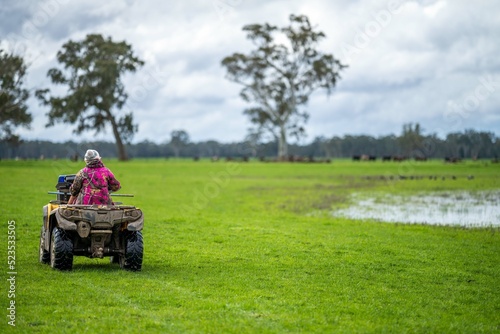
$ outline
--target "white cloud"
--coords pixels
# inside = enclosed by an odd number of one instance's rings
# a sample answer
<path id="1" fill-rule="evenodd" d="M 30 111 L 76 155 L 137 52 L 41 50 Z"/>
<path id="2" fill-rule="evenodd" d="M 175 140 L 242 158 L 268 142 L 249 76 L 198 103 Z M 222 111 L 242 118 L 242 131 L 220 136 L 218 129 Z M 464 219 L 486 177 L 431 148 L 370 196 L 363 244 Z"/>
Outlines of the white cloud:
<path id="1" fill-rule="evenodd" d="M 437 2 L 424 7 L 423 10 L 424 13 L 428 16 L 432 18 L 436 16 L 442 9 L 446 7 L 447 3 L 446 1 L 437 1 Z"/>

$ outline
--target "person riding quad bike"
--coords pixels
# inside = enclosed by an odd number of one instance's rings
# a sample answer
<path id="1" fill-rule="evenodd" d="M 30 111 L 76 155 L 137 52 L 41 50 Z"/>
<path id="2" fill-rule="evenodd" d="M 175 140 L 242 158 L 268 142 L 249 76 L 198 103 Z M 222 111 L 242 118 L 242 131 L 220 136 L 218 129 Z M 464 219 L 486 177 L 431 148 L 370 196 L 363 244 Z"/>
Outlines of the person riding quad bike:
<path id="1" fill-rule="evenodd" d="M 120 190 L 120 183 L 109 169 L 104 166 L 98 152 L 94 150 L 88 150 L 85 155 L 86 166 L 76 174 L 59 175 L 56 187 L 57 191 L 48 193 L 57 195 L 57 199 L 51 201 L 43 207 L 43 222 L 40 233 L 39 254 L 39 261 L 44 264 L 49 264 L 52 268 L 60 270 L 72 270 L 74 256 L 83 256 L 100 259 L 109 257 L 111 263 L 118 263 L 124 270 L 137 271 L 142 270 L 143 254 L 143 240 L 142 233 L 144 221 L 144 216 L 141 209 L 134 206 L 115 203 L 110 199 L 110 192 Z M 133 195 L 121 194 L 122 197 L 133 197 Z"/>
<path id="2" fill-rule="evenodd" d="M 121 187 L 120 183 L 109 169 L 105 167 L 98 152 L 95 150 L 90 149 L 86 151 L 84 158 L 86 166 L 78 172 L 70 188 L 71 196 L 67 204 L 76 204 L 91 205 L 95 204 L 100 205 L 113 205 L 109 192 L 112 191 L 118 191 Z"/>

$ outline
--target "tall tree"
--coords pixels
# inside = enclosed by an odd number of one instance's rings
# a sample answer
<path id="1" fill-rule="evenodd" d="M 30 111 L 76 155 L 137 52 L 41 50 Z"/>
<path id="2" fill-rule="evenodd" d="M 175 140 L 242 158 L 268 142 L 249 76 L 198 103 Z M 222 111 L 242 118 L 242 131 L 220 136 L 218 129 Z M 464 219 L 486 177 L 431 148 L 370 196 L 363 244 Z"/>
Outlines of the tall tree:
<path id="1" fill-rule="evenodd" d="M 19 143 L 19 136 L 14 134 L 14 128 L 21 126 L 29 128 L 32 120 L 32 117 L 28 110 L 26 103 L 29 96 L 29 91 L 23 87 L 23 82 L 27 68 L 22 57 L 12 54 L 7 53 L 0 49 L 0 139 L 8 142 Z"/>
<path id="2" fill-rule="evenodd" d="M 120 113 L 128 97 L 121 77 L 127 72 L 134 72 L 145 63 L 134 55 L 131 46 L 124 41 L 120 42 L 113 42 L 109 36 L 106 40 L 100 34 L 89 34 L 83 41 L 75 42 L 71 40 L 63 45 L 62 49 L 57 54 L 57 59 L 64 69 L 53 68 L 48 71 L 48 76 L 54 84 L 67 86 L 68 92 L 64 97 L 50 96 L 50 89 L 37 90 L 36 94 L 43 105 L 51 107 L 48 113 L 49 121 L 47 126 L 51 126 L 58 122 L 74 124 L 78 123 L 73 133 L 80 134 L 87 130 L 94 130 L 96 134 L 104 131 L 107 125 L 110 125 L 114 136 L 120 161 L 128 159 L 124 143 L 129 142 L 139 127 L 133 123 L 133 113 Z"/>
<path id="3" fill-rule="evenodd" d="M 298 139 L 305 134 L 304 124 L 309 116 L 308 112 L 302 108 L 306 105 L 311 94 L 319 88 L 325 89 L 329 95 L 340 77 L 338 72 L 346 67 L 330 54 L 326 54 L 317 50 L 318 43 L 325 38 L 325 33 L 314 30 L 306 16 L 300 15 L 290 15 L 290 25 L 280 28 L 266 24 L 258 24 L 246 25 L 243 29 L 256 48 L 248 54 L 235 53 L 222 60 L 222 65 L 226 70 L 228 79 L 243 86 L 240 95 L 245 101 L 254 103 L 256 106 L 243 111 L 257 127 L 251 130 L 260 135 L 270 133 L 278 142 L 278 157 L 283 158 L 288 155 L 287 140 L 288 136 L 294 136 Z M 280 44 L 281 40 L 285 40 L 286 44 Z"/>
<path id="4" fill-rule="evenodd" d="M 408 123 L 403 125 L 403 128 L 401 136 L 399 139 L 401 146 L 405 155 L 410 156 L 412 152 L 416 155 L 419 155 L 426 158 L 426 150 L 423 149 L 424 138 L 422 134 L 422 130 L 419 123 Z"/>
<path id="5" fill-rule="evenodd" d="M 183 130 L 175 130 L 171 132 L 171 138 L 170 145 L 174 151 L 175 157 L 179 157 L 181 149 L 188 145 L 189 141 L 189 136 L 187 132 Z"/>

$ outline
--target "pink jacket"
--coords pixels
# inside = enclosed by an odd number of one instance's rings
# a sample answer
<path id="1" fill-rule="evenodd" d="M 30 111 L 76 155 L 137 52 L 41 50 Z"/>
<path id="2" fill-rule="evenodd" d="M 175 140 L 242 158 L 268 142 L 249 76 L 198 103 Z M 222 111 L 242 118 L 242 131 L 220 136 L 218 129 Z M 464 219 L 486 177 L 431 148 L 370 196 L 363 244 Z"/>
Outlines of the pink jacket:
<path id="1" fill-rule="evenodd" d="M 114 176 L 112 172 L 100 161 L 98 161 L 86 166 L 78 172 L 73 183 L 70 188 L 70 194 L 77 197 L 76 204 L 91 205 L 95 204 L 100 205 L 111 205 L 113 204 L 108 191 L 116 191 L 121 188 L 120 183 Z"/>

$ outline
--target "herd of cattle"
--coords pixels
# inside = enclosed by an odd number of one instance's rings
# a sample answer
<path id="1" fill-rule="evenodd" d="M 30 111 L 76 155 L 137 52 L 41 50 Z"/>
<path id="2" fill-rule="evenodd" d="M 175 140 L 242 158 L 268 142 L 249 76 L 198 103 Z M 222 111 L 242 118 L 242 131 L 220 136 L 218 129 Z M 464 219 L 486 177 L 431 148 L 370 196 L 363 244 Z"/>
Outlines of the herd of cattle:
<path id="1" fill-rule="evenodd" d="M 353 161 L 375 161 L 380 160 L 384 162 L 391 161 L 400 162 L 413 159 L 415 161 L 426 161 L 429 159 L 426 157 L 421 157 L 417 156 L 412 158 L 406 156 L 396 155 L 385 155 L 379 158 L 373 155 L 353 155 L 352 158 Z M 307 157 L 295 155 L 290 155 L 284 158 L 275 158 L 271 159 L 263 157 L 259 157 L 259 161 L 264 162 L 294 162 L 317 163 L 330 163 L 332 159 L 318 159 L 311 156 Z M 249 158 L 245 156 L 240 158 L 226 157 L 224 161 L 231 161 L 248 162 Z M 458 163 L 462 161 L 462 159 L 457 157 L 445 157 L 444 160 L 445 163 Z M 213 156 L 211 159 L 212 163 L 220 160 L 220 156 Z M 500 161 L 496 158 L 492 160 L 492 163 L 497 163 Z M 201 158 L 195 156 L 193 160 L 197 161 Z"/>
<path id="2" fill-rule="evenodd" d="M 381 180 L 385 181 L 402 180 L 422 180 L 426 179 L 433 180 L 456 180 L 460 177 L 453 175 L 447 175 L 449 176 L 443 175 L 439 176 L 435 175 L 427 175 L 429 176 L 421 175 L 371 175 L 369 176 L 362 176 L 361 178 L 365 180 Z M 474 180 L 474 175 L 468 175 L 464 177 L 469 180 Z"/>
<path id="3" fill-rule="evenodd" d="M 386 155 L 381 157 L 382 162 L 383 161 L 394 161 L 399 162 L 407 160 L 411 159 L 410 158 L 406 156 L 394 155 Z M 353 161 L 376 161 L 378 157 L 371 155 L 353 155 L 352 158 Z M 444 161 L 448 163 L 457 163 L 463 161 L 459 158 L 455 157 L 446 157 L 445 156 Z M 421 157 L 417 156 L 413 158 L 416 161 L 427 161 L 427 157 Z"/>

